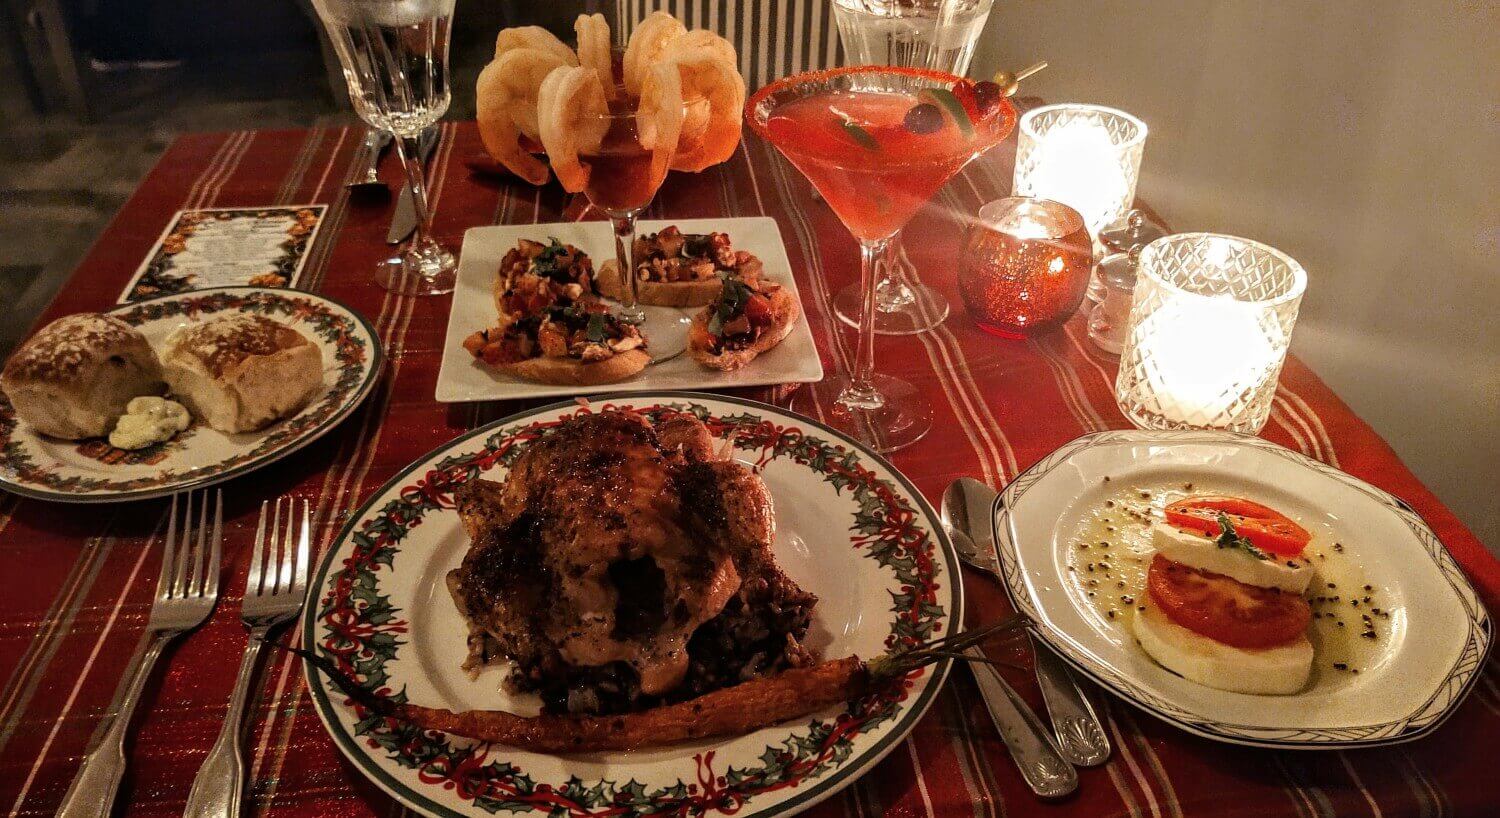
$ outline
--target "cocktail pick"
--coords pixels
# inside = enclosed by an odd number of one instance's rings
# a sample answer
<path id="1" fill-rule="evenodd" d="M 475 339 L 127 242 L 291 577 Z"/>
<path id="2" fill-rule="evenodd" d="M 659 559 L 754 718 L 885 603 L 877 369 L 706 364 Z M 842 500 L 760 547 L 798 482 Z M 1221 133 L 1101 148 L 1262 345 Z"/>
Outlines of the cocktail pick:
<path id="1" fill-rule="evenodd" d="M 1013 96 L 1017 93 L 1019 82 L 1045 69 L 1049 64 L 1045 61 L 1040 61 L 1016 73 L 1005 71 L 997 72 L 993 78 L 993 82 L 1000 86 L 1005 97 Z"/>

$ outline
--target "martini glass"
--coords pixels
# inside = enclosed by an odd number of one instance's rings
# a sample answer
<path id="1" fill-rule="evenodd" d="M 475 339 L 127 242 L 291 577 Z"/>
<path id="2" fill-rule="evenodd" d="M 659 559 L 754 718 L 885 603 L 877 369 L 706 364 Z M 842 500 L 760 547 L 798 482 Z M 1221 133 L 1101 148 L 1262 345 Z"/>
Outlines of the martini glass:
<path id="1" fill-rule="evenodd" d="M 923 67 L 963 76 L 967 72 L 976 44 L 991 11 L 993 0 L 832 0 L 842 46 L 851 64 Z M 877 270 L 875 328 L 877 334 L 902 335 L 928 331 L 943 322 L 949 314 L 949 302 L 936 288 L 900 277 L 895 266 L 884 264 Z M 836 292 L 833 303 L 837 316 L 846 323 L 857 326 L 861 316 L 864 291 L 855 284 Z M 893 257 L 905 260 L 899 232 L 893 239 Z"/>
<path id="2" fill-rule="evenodd" d="M 773 145 L 810 180 L 861 246 L 861 309 L 855 365 L 849 376 L 833 376 L 796 393 L 793 410 L 823 416 L 826 422 L 879 451 L 892 451 L 917 441 L 931 426 L 931 407 L 908 382 L 875 373 L 874 354 L 877 267 L 890 263 L 892 239 L 943 184 L 973 159 L 1004 139 L 1015 124 L 1015 111 L 1005 99 L 991 96 L 983 106 L 976 102 L 971 81 L 943 72 L 919 68 L 859 66 L 795 74 L 758 90 L 747 102 L 747 120 L 754 131 Z"/>

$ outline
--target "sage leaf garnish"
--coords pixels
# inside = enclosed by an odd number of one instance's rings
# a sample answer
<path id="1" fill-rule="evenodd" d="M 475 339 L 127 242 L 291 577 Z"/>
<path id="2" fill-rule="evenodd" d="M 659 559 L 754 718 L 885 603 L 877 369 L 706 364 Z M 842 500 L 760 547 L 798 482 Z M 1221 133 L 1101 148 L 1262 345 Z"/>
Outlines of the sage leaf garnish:
<path id="1" fill-rule="evenodd" d="M 851 121 L 845 119 L 840 121 L 845 133 L 858 144 L 871 151 L 880 151 L 880 145 L 868 131 Z"/>
<path id="2" fill-rule="evenodd" d="M 948 88 L 929 88 L 922 92 L 928 96 L 948 111 L 957 126 L 965 137 L 973 137 L 973 124 L 967 110 L 956 96 Z"/>

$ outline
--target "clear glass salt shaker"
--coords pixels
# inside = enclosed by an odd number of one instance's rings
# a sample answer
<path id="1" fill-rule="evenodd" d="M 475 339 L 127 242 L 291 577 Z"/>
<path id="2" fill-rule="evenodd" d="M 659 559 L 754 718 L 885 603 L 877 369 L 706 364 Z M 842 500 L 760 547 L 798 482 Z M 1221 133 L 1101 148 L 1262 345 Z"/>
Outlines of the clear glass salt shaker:
<path id="1" fill-rule="evenodd" d="M 1167 231 L 1160 225 L 1150 220 L 1143 210 L 1131 209 L 1119 220 L 1101 229 L 1098 236 L 1099 243 L 1105 250 L 1091 280 L 1086 298 L 1089 306 L 1102 301 L 1105 294 L 1105 287 L 1100 270 L 1105 259 L 1112 255 L 1128 253 L 1132 247 L 1143 247 L 1156 239 L 1167 235 Z"/>
<path id="2" fill-rule="evenodd" d="M 1127 253 L 1113 253 L 1102 259 L 1096 267 L 1094 281 L 1100 283 L 1103 291 L 1102 298 L 1089 314 L 1088 323 L 1089 338 L 1098 348 L 1112 355 L 1120 355 L 1129 327 L 1129 319 L 1141 247 L 1134 247 Z"/>
<path id="3" fill-rule="evenodd" d="M 1110 354 L 1119 355 L 1127 333 L 1140 253 L 1150 242 L 1167 235 L 1167 230 L 1149 220 L 1143 211 L 1134 208 L 1121 220 L 1100 231 L 1100 241 L 1110 252 L 1096 264 L 1090 287 L 1090 297 L 1096 298 L 1097 304 L 1089 314 L 1089 337 L 1097 347 Z"/>

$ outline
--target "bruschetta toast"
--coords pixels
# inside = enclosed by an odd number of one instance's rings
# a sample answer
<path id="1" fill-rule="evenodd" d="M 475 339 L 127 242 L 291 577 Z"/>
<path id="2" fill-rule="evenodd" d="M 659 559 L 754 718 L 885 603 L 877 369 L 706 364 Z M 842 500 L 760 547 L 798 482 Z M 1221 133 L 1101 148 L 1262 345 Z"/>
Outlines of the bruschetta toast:
<path id="1" fill-rule="evenodd" d="M 721 290 L 720 277 L 730 275 L 748 281 L 760 278 L 762 264 L 759 259 L 745 251 L 734 249 L 726 233 L 684 234 L 676 226 L 670 226 L 656 233 L 638 236 L 634 242 L 633 257 L 635 261 L 638 302 L 647 305 L 674 307 L 702 307 L 715 300 Z M 615 260 L 605 260 L 598 271 L 598 287 L 603 295 L 617 299 L 622 297 L 625 285 Z"/>
<path id="2" fill-rule="evenodd" d="M 497 370 L 528 380 L 555 385 L 594 385 L 618 382 L 637 374 L 650 363 L 645 340 L 636 327 L 621 322 L 600 303 L 589 301 L 545 308 L 496 327 L 474 333 L 464 341 L 464 347 L 477 359 Z"/>
<path id="3" fill-rule="evenodd" d="M 689 351 L 693 358 L 706 367 L 726 371 L 739 369 L 783 341 L 790 333 L 799 315 L 800 305 L 787 288 L 762 279 L 746 281 L 727 275 L 721 281 L 719 295 L 693 318 L 689 332 Z"/>
<path id="4" fill-rule="evenodd" d="M 550 306 L 571 304 L 575 301 L 597 297 L 598 288 L 591 260 L 588 255 L 572 245 L 551 238 L 548 244 L 523 239 L 503 257 L 492 288 L 495 304 L 502 325 L 522 316 L 535 314 Z"/>

